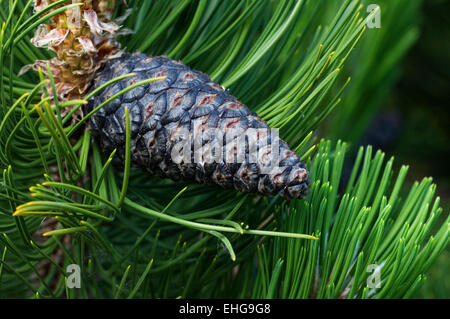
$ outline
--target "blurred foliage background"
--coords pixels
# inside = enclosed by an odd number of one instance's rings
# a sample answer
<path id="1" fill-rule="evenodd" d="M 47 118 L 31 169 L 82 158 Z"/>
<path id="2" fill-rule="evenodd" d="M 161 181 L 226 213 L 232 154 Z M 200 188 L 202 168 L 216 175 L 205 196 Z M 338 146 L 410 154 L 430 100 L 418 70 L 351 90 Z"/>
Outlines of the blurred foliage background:
<path id="1" fill-rule="evenodd" d="M 433 176 L 434 180 L 439 186 L 438 192 L 442 199 L 442 206 L 445 212 L 450 210 L 450 168 L 448 164 L 450 153 L 450 118 L 449 114 L 450 98 L 450 20 L 447 13 L 450 12 L 450 2 L 444 0 L 424 1 L 420 25 L 420 34 L 418 40 L 400 65 L 401 75 L 393 90 L 389 95 L 378 116 L 373 120 L 371 132 L 375 131 L 380 122 L 387 121 L 392 124 L 392 128 L 395 134 L 384 146 L 385 150 L 395 155 L 400 162 L 411 164 L 411 179 L 420 176 Z M 419 292 L 417 297 L 434 298 L 448 298 L 450 294 L 450 250 L 447 248 L 430 271 L 430 279 Z M 371 138 L 369 132 L 367 139 Z M 373 140 L 368 142 L 374 144 Z"/>
<path id="2" fill-rule="evenodd" d="M 381 29 L 368 29 L 368 34 L 356 51 L 347 67 L 347 71 L 352 73 L 352 82 L 343 99 L 343 104 L 338 112 L 333 113 L 326 129 L 337 138 L 350 142 L 354 151 L 361 145 L 372 145 L 375 150 L 379 148 L 396 158 L 397 165 L 403 163 L 410 166 L 410 173 L 407 178 L 410 183 L 422 176 L 432 176 L 437 186 L 443 209 L 448 212 L 450 208 L 450 169 L 449 165 L 450 147 L 450 118 L 449 114 L 450 98 L 450 20 L 448 14 L 450 10 L 450 1 L 443 0 L 425 1 L 377 1 L 381 6 Z M 450 294 L 450 250 L 447 248 L 430 271 L 428 279 L 416 296 L 422 298 L 448 298 Z M 355 127 L 339 127 L 340 123 L 355 123 Z M 378 65 L 375 69 L 370 63 Z"/>

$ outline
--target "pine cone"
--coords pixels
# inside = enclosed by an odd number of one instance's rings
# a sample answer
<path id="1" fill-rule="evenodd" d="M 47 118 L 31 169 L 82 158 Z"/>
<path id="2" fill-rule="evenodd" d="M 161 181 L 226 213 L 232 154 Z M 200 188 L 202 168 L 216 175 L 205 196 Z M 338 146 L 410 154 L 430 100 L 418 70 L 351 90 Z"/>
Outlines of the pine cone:
<path id="1" fill-rule="evenodd" d="M 117 148 L 116 165 L 123 165 L 125 153 L 125 106 L 129 109 L 131 128 L 131 160 L 133 165 L 140 167 L 152 174 L 177 180 L 192 181 L 205 184 L 215 184 L 225 188 L 234 188 L 240 192 L 274 195 L 278 194 L 287 199 L 302 198 L 306 195 L 309 185 L 309 175 L 305 166 L 294 152 L 289 149 L 288 145 L 272 132 L 268 125 L 220 85 L 212 81 L 208 75 L 192 70 L 181 62 L 172 60 L 166 57 L 153 57 L 140 53 L 126 54 L 119 58 L 108 61 L 103 69 L 97 72 L 93 89 L 114 78 L 132 72 L 137 75 L 119 81 L 109 86 L 90 100 L 86 108 L 90 111 L 123 89 L 145 79 L 165 76 L 165 79 L 140 86 L 120 96 L 94 114 L 89 121 L 93 135 L 97 137 L 103 151 L 108 153 Z M 179 157 L 174 157 L 180 149 L 185 153 Z M 204 135 L 206 129 L 214 133 Z M 279 157 L 274 157 L 278 150 Z"/>

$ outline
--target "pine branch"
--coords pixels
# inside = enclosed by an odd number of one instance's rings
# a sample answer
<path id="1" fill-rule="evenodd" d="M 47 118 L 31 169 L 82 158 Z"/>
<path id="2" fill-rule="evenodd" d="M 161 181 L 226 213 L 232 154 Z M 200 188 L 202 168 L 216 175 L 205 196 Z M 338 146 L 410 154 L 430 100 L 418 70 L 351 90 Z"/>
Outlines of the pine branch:
<path id="1" fill-rule="evenodd" d="M 287 204 L 276 198 L 262 198 L 195 185 L 186 185 L 145 175 L 127 166 L 122 175 L 109 165 L 116 154 L 102 154 L 84 127 L 85 122 L 71 123 L 70 118 L 89 98 L 54 100 L 55 80 L 50 69 L 47 80 L 42 72 L 18 75 L 23 66 L 52 57 L 47 51 L 36 49 L 30 41 L 36 27 L 53 16 L 77 4 L 48 8 L 33 14 L 30 1 L 0 2 L 0 19 L 4 21 L 0 35 L 0 165 L 2 172 L 0 187 L 0 296 L 44 298 L 52 296 L 71 298 L 156 297 L 341 297 L 356 298 L 379 297 L 409 297 L 424 279 L 424 274 L 448 242 L 448 216 L 443 223 L 437 217 L 442 214 L 438 199 L 433 201 L 435 188 L 430 179 L 414 184 L 406 198 L 400 199 L 406 168 L 402 168 L 396 180 L 392 180 L 392 160 L 383 167 L 384 153 L 378 152 L 373 158 L 370 149 L 360 152 L 346 188 L 341 186 L 345 144 L 339 143 L 334 151 L 327 141 L 314 146 L 314 130 L 339 103 L 342 92 L 348 81 L 339 77 L 345 62 L 364 32 L 366 19 L 359 1 L 345 0 L 336 12 L 322 1 L 130 1 L 131 16 L 123 25 L 135 31 L 133 35 L 120 38 L 123 47 L 156 55 L 167 54 L 211 75 L 271 124 L 281 129 L 281 134 L 305 160 L 311 157 L 312 189 L 307 201 L 294 200 Z M 83 284 L 79 291 L 68 290 L 66 269 L 69 264 L 80 264 Z M 369 274 L 365 271 L 372 262 L 381 265 L 381 289 L 370 289 L 365 286 Z M 302 240 L 300 234 L 316 234 L 320 240 Z M 431 238 L 431 225 L 440 223 L 440 230 Z M 123 15 L 128 8 L 117 7 L 115 16 Z M 67 116 L 60 112 L 70 107 Z"/>
<path id="2" fill-rule="evenodd" d="M 408 167 L 403 166 L 397 176 L 393 171 L 393 158 L 385 162 L 384 153 L 377 151 L 373 156 L 371 147 L 360 149 L 350 178 L 346 186 L 340 184 L 347 145 L 339 141 L 333 150 L 329 141 L 321 141 L 317 155 L 313 158 L 312 178 L 314 182 L 308 200 L 279 207 L 277 223 L 283 231 L 311 232 L 321 238 L 318 242 L 300 241 L 281 238 L 274 239 L 260 247 L 266 257 L 258 259 L 262 269 L 254 280 L 254 285 L 248 294 L 256 298 L 274 297 L 279 298 L 403 298 L 409 296 L 420 287 L 430 266 L 449 243 L 449 217 L 439 206 L 440 198 L 434 196 L 436 189 L 430 177 L 417 182 L 407 191 L 403 185 Z M 432 226 L 441 218 L 441 228 L 436 233 L 432 233 Z M 379 271 L 379 287 L 373 271 Z"/>

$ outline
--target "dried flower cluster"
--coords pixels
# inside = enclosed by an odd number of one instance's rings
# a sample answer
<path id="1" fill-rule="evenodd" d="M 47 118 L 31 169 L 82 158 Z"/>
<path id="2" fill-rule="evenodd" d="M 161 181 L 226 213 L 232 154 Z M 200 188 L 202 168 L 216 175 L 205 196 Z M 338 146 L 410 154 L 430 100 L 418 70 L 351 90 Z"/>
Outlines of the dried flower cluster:
<path id="1" fill-rule="evenodd" d="M 52 17 L 51 23 L 39 25 L 32 42 L 35 46 L 48 48 L 56 53 L 56 57 L 48 61 L 40 60 L 29 66 L 36 70 L 41 69 L 46 75 L 48 62 L 55 82 L 58 98 L 63 100 L 81 97 L 87 91 L 96 71 L 104 65 L 109 59 L 120 56 L 120 45 L 116 39 L 118 34 L 122 34 L 128 30 L 120 30 L 120 25 L 126 16 L 112 21 L 112 15 L 116 0 L 73 0 L 73 3 L 80 3 L 80 6 L 67 10 Z M 40 11 L 56 0 L 34 0 L 35 11 Z"/>

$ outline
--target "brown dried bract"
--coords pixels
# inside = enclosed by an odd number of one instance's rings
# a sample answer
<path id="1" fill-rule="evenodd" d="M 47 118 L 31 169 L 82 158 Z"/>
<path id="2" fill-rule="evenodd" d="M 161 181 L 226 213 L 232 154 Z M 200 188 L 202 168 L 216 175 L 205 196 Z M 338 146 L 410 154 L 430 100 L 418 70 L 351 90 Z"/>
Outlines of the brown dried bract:
<path id="1" fill-rule="evenodd" d="M 86 92 L 98 69 L 102 67 L 108 60 L 120 56 L 120 44 L 115 40 L 120 28 L 120 23 L 127 17 L 122 17 L 114 21 L 111 17 L 117 0 L 78 0 L 82 5 L 65 11 L 52 17 L 51 23 L 40 25 L 31 41 L 36 47 L 45 47 L 55 52 L 57 57 L 47 61 L 39 60 L 21 70 L 21 74 L 31 68 L 37 71 L 41 69 L 44 74 L 48 76 L 47 63 L 55 80 L 58 99 L 63 100 L 82 98 Z M 36 11 L 40 11 L 57 0 L 36 0 L 34 6 Z M 63 115 L 67 114 L 71 109 L 64 109 Z M 48 90 L 51 95 L 52 90 Z"/>

